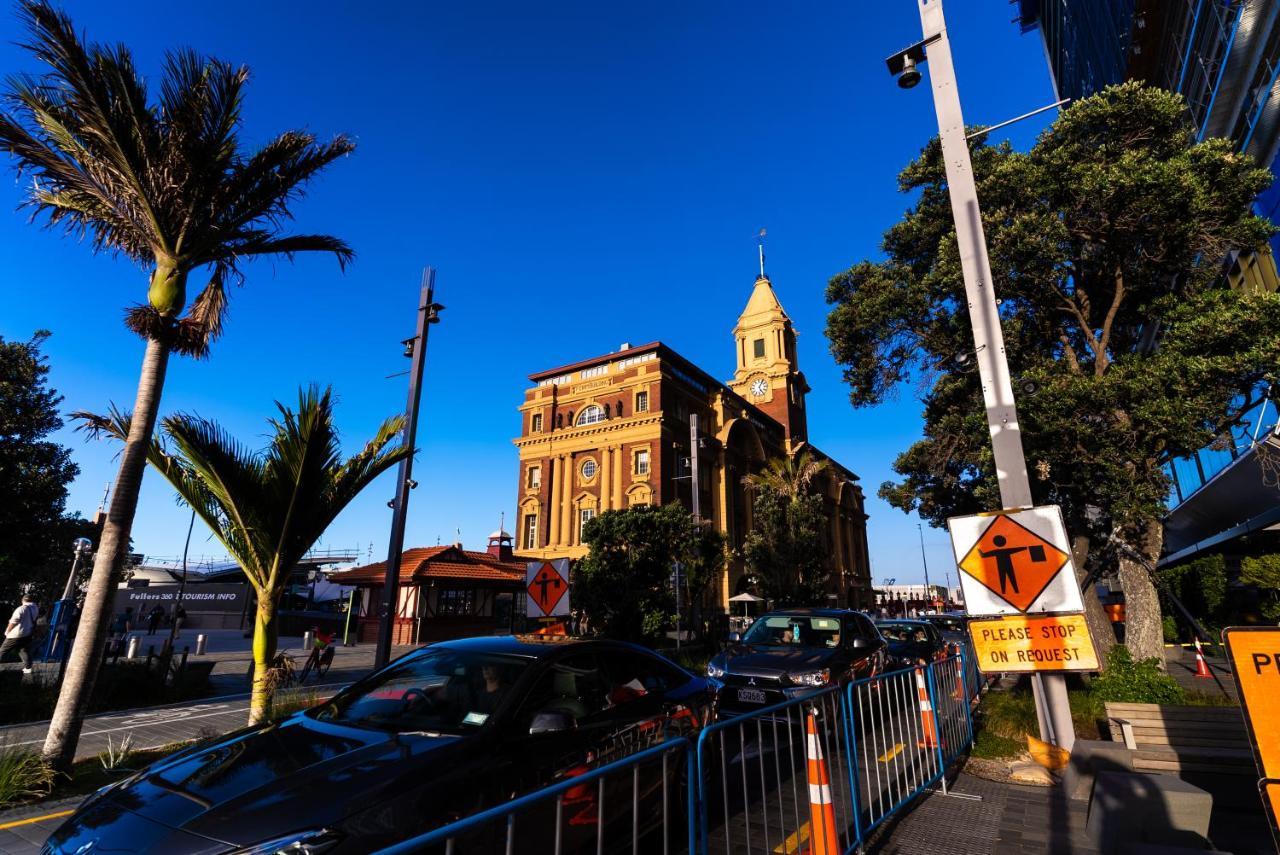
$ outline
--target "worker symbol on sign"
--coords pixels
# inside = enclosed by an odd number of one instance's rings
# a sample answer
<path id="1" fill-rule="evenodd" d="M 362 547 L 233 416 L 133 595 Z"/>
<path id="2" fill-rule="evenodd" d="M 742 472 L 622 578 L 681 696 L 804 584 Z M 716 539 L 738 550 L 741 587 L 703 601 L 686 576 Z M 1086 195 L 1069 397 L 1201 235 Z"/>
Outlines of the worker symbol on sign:
<path id="1" fill-rule="evenodd" d="M 540 610 L 545 614 L 551 614 L 556 605 L 567 591 L 567 585 L 563 577 L 552 565 L 544 563 L 534 576 L 528 587 L 528 592 Z"/>
<path id="2" fill-rule="evenodd" d="M 1025 611 L 1030 607 L 1069 560 L 1069 555 L 1039 535 L 1005 515 L 999 515 L 988 527 L 959 564 L 962 571 L 975 578 L 996 595 L 1018 611 Z"/>

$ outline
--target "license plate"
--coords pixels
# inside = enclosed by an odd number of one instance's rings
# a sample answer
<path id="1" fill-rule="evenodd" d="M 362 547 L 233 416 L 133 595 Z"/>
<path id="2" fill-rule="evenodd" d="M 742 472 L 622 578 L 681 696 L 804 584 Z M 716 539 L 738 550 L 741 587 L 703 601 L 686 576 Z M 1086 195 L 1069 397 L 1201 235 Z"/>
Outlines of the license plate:
<path id="1" fill-rule="evenodd" d="M 737 690 L 737 696 L 739 701 L 752 703 L 763 704 L 766 700 L 765 692 L 759 689 L 741 688 Z"/>

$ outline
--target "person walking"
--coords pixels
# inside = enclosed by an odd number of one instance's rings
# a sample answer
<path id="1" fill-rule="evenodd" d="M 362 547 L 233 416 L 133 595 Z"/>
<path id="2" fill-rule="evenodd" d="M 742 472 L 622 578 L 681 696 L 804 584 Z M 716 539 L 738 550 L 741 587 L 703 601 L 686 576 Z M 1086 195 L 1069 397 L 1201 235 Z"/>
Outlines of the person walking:
<path id="1" fill-rule="evenodd" d="M 164 615 L 164 607 L 158 604 L 150 611 L 148 618 L 148 635 L 155 635 Z"/>
<path id="2" fill-rule="evenodd" d="M 186 620 L 186 612 L 180 602 L 175 607 L 174 615 L 173 619 L 174 623 L 174 632 L 173 636 L 176 640 L 180 635 L 181 631 Z"/>
<path id="3" fill-rule="evenodd" d="M 23 665 L 23 673 L 28 674 L 33 672 L 30 648 L 38 614 L 38 608 L 29 594 L 28 594 L 23 596 L 21 604 L 14 611 L 6 626 L 4 642 L 0 644 L 0 660 L 11 650 L 16 650 Z"/>

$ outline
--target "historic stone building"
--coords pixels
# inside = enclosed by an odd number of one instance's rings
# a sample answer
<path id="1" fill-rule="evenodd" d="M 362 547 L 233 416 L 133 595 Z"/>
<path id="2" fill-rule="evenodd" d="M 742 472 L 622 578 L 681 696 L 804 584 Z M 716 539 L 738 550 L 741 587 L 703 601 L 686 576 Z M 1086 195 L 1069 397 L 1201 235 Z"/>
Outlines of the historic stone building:
<path id="1" fill-rule="evenodd" d="M 769 280 L 761 274 L 733 332 L 736 369 L 731 381 L 724 384 L 660 342 L 621 347 L 618 351 L 533 374 L 520 411 L 517 550 L 529 557 L 578 559 L 588 552 L 580 536 L 585 521 L 606 510 L 678 501 L 693 510 L 693 484 L 698 484 L 698 511 L 726 534 L 732 547 L 740 547 L 751 526 L 751 502 L 742 478 L 770 459 L 806 449 L 829 460 L 809 442 L 805 408 L 806 382 L 796 359 L 796 333 Z M 872 607 L 863 496 L 852 471 L 832 460 L 831 475 L 819 486 L 825 498 L 829 524 L 824 533 L 832 574 L 831 597 L 841 605 Z M 741 560 L 732 559 L 715 593 L 722 606 L 744 587 Z"/>

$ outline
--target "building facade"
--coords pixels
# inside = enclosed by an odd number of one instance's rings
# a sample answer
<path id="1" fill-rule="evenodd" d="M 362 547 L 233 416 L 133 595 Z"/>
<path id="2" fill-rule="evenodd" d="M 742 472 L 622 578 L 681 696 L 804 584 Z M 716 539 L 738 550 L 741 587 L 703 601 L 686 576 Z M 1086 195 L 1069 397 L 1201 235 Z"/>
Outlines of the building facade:
<path id="1" fill-rule="evenodd" d="M 771 459 L 805 450 L 829 460 L 809 443 L 805 406 L 808 387 L 796 358 L 796 333 L 768 278 L 760 275 L 734 330 L 735 372 L 725 384 L 660 342 L 621 347 L 618 351 L 529 375 L 532 382 L 520 407 L 521 433 L 514 442 L 518 450 L 517 549 L 528 557 L 578 559 L 587 554 L 581 531 L 589 519 L 607 510 L 679 502 L 713 523 L 726 537 L 735 556 L 751 527 L 751 501 L 742 479 Z M 839 604 L 870 605 L 873 601 L 869 579 L 863 495 L 853 472 L 831 460 L 831 473 L 820 486 L 828 513 L 824 538 L 831 561 L 831 595 Z M 715 588 L 713 601 L 726 609 L 728 597 L 744 590 L 742 561 L 734 556 Z"/>

